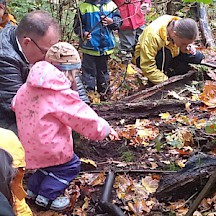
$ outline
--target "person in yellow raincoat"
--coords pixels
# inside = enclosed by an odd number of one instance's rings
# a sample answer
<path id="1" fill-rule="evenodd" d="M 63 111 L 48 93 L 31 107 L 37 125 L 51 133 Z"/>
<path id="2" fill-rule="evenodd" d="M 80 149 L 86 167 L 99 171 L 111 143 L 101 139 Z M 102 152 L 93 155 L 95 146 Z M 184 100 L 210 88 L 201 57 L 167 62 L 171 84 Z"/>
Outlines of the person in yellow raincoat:
<path id="1" fill-rule="evenodd" d="M 187 18 L 182 18 L 174 16 L 168 15 L 163 15 L 155 20 L 149 25 L 145 28 L 139 39 L 138 44 L 136 45 L 134 57 L 133 61 L 142 71 L 144 76 L 148 78 L 150 82 L 154 84 L 158 84 L 166 80 L 171 76 L 185 74 L 189 69 L 189 63 L 199 64 L 205 56 L 202 53 L 196 50 L 194 45 L 192 44 L 195 40 L 198 34 L 198 30 L 197 23 L 193 19 Z"/>
<path id="2" fill-rule="evenodd" d="M 25 199 L 26 194 L 23 188 L 22 183 L 23 178 L 25 171 L 25 153 L 21 143 L 16 135 L 11 131 L 6 129 L 0 128 L 0 150 L 1 148 L 0 155 L 0 181 L 1 183 L 0 188 L 0 192 L 8 199 L 12 206 L 14 212 L 16 216 L 33 216 L 32 212 L 26 202 Z M 9 153 L 12 157 L 12 166 L 11 168 L 10 156 L 8 161 L 4 158 L 5 152 Z M 11 183 L 6 181 L 11 179 Z"/>
<path id="3" fill-rule="evenodd" d="M 7 13 L 6 6 L 7 8 L 6 1 L 7 0 L 0 0 L 0 29 L 1 29 L 8 25 L 16 25 L 17 23 L 15 19 L 12 14 Z"/>

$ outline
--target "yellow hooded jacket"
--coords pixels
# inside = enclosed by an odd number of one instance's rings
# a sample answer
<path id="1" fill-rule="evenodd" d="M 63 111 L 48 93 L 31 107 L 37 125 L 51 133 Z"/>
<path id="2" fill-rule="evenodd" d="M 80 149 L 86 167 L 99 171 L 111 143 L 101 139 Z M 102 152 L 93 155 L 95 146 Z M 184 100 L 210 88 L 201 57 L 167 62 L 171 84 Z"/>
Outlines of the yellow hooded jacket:
<path id="1" fill-rule="evenodd" d="M 173 58 L 179 55 L 180 51 L 180 48 L 178 47 L 170 41 L 167 40 L 167 25 L 173 20 L 177 20 L 181 19 L 181 18 L 174 16 L 168 15 L 164 15 L 160 17 L 159 17 L 148 26 L 147 26 L 143 32 L 140 37 L 137 45 L 136 46 L 133 62 L 134 63 L 135 63 L 137 58 L 140 57 L 140 66 L 143 73 L 152 83 L 157 84 L 162 82 L 168 79 L 168 77 L 162 71 L 157 68 L 156 61 L 155 59 L 158 52 L 160 50 L 164 47 L 170 50 Z"/>
<path id="2" fill-rule="evenodd" d="M 17 136 L 11 131 L 6 129 L 0 128 L 0 148 L 4 149 L 5 150 L 12 155 L 13 159 L 13 166 L 18 169 L 18 171 L 11 184 L 11 188 L 13 196 L 14 206 L 13 206 L 15 214 L 18 216 L 30 216 L 33 214 L 32 213 L 25 201 L 25 198 L 26 194 L 23 188 L 22 183 L 23 178 L 25 170 L 24 167 L 26 166 L 25 159 L 25 154 L 24 149 Z"/>

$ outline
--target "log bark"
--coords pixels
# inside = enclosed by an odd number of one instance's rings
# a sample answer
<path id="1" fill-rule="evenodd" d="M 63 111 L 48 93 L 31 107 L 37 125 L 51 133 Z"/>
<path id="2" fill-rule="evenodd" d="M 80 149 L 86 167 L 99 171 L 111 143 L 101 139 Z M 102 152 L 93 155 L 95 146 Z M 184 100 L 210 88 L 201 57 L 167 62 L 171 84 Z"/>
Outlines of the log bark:
<path id="1" fill-rule="evenodd" d="M 205 4 L 201 3 L 199 5 L 198 3 L 199 19 L 200 27 L 202 34 L 202 35 L 205 39 L 205 43 L 206 47 L 214 47 L 216 46 L 212 35 L 211 29 L 209 25 L 209 21 L 208 17 L 207 6 Z"/>
<path id="2" fill-rule="evenodd" d="M 215 185 L 216 183 L 216 171 L 214 171 L 214 172 L 211 176 L 206 184 L 202 190 L 194 201 L 189 209 L 188 214 L 187 212 L 186 216 L 192 216 L 194 212 L 197 208 L 200 203 L 206 196 Z"/>
<path id="3" fill-rule="evenodd" d="M 169 175 L 164 176 L 155 194 L 154 194 L 159 201 L 164 201 L 166 202 L 171 201 L 175 201 L 181 199 L 186 199 L 190 197 L 196 193 L 201 191 L 201 190 L 206 183 L 209 177 L 215 172 L 216 166 L 216 157 L 203 154 L 199 154 L 199 155 L 194 156 L 189 159 L 185 167 L 180 172 Z M 214 189 L 212 192 L 215 192 L 215 186 Z"/>
<path id="4" fill-rule="evenodd" d="M 159 84 L 149 88 L 145 89 L 130 96 L 124 98 L 123 101 L 132 102 L 133 102 L 149 98 L 159 92 L 161 92 L 160 97 L 163 93 L 163 92 L 174 88 L 171 87 L 176 87 L 176 85 L 180 82 L 184 82 L 183 84 L 181 83 L 181 86 L 187 82 L 191 79 L 194 78 L 194 74 L 198 71 L 192 70 L 187 73 L 183 75 L 180 75 L 174 76 L 163 82 Z"/>
<path id="5" fill-rule="evenodd" d="M 168 99 L 170 100 L 166 100 L 148 101 L 149 100 L 139 102 L 137 103 L 129 103 L 121 101 L 117 103 L 113 103 L 101 106 L 94 106 L 93 108 L 98 114 L 100 116 L 104 118 L 108 121 L 117 121 L 123 119 L 128 123 L 134 122 L 135 120 L 139 118 L 151 117 L 156 117 L 160 113 L 171 111 L 169 112 L 175 113 L 182 112 L 185 106 L 185 102 L 184 101 L 174 100 Z"/>

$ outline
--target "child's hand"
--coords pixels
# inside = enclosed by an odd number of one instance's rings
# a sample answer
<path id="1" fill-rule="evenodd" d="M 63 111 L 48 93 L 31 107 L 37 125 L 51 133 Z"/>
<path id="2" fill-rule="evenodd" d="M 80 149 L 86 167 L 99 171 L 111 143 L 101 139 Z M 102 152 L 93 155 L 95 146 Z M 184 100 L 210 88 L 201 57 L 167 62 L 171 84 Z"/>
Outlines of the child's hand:
<path id="1" fill-rule="evenodd" d="M 103 15 L 102 17 L 101 15 L 101 20 L 103 25 L 106 26 L 111 25 L 113 23 L 113 19 L 108 17 L 106 17 Z"/>
<path id="2" fill-rule="evenodd" d="M 148 14 L 150 12 L 151 8 L 150 4 L 148 3 L 143 3 L 140 7 L 142 15 L 143 14 Z"/>
<path id="3" fill-rule="evenodd" d="M 119 138 L 117 132 L 112 128 L 110 128 L 109 138 L 112 140 L 118 140 Z"/>
<path id="4" fill-rule="evenodd" d="M 91 38 L 91 33 L 87 32 L 84 32 L 83 36 L 84 34 L 84 40 L 90 40 Z"/>

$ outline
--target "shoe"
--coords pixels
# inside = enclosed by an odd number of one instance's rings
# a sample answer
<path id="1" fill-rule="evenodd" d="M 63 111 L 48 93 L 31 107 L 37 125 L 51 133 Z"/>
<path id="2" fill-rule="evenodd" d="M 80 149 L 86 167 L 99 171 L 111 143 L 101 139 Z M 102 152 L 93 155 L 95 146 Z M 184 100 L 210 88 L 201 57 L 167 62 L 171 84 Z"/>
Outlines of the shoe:
<path id="1" fill-rule="evenodd" d="M 37 196 L 36 194 L 35 194 L 31 191 L 27 189 L 27 194 L 26 198 L 29 199 L 35 200 Z"/>
<path id="2" fill-rule="evenodd" d="M 58 211 L 66 209 L 70 204 L 70 200 L 67 197 L 63 196 L 62 197 L 58 197 L 54 200 L 53 200 L 51 205 L 50 208 L 52 210 Z M 43 207 L 47 207 L 47 204 L 48 206 L 50 200 L 49 199 L 44 197 L 45 196 L 38 195 L 35 201 L 36 204 Z"/>

